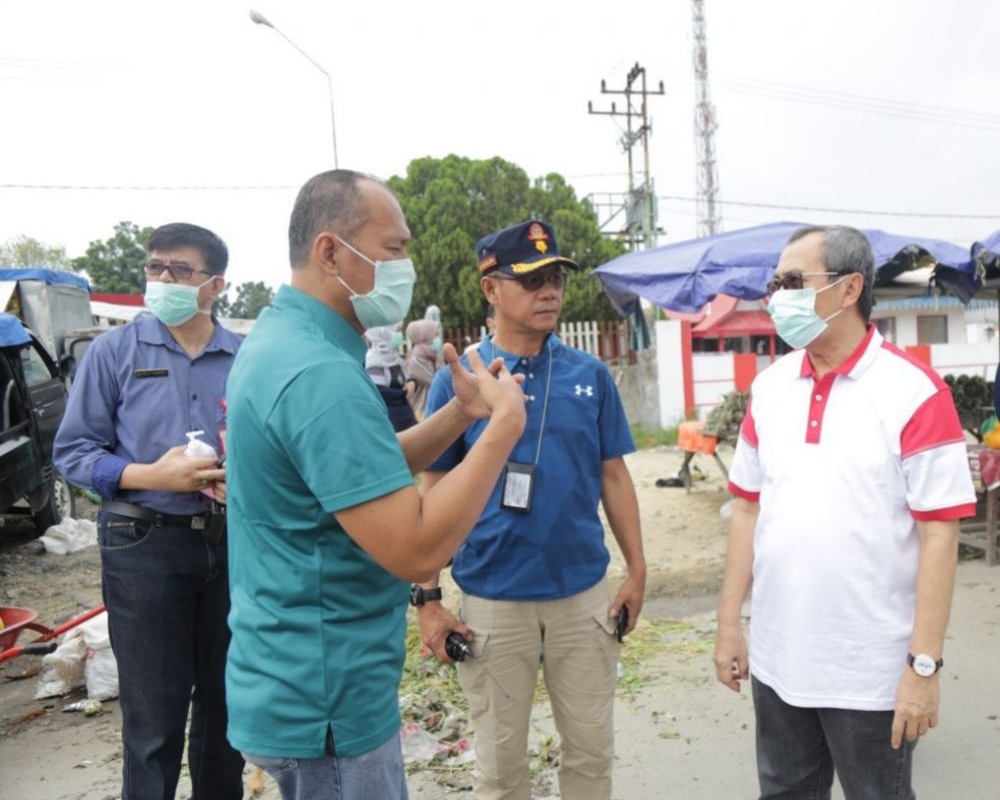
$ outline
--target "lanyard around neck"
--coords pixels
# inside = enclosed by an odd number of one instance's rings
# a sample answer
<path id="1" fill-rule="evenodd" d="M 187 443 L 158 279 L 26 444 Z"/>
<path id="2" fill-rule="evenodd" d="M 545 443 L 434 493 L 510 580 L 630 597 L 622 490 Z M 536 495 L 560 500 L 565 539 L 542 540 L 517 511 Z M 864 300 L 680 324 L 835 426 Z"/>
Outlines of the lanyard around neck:
<path id="1" fill-rule="evenodd" d="M 551 339 L 546 344 L 546 349 L 548 357 L 548 363 L 546 385 L 543 403 L 543 409 L 541 419 L 535 458 L 532 466 L 537 466 L 539 462 L 544 432 L 551 385 L 552 370 L 553 358 L 551 344 Z M 496 357 L 496 348 L 492 339 L 490 339 L 491 351 L 491 363 Z"/>

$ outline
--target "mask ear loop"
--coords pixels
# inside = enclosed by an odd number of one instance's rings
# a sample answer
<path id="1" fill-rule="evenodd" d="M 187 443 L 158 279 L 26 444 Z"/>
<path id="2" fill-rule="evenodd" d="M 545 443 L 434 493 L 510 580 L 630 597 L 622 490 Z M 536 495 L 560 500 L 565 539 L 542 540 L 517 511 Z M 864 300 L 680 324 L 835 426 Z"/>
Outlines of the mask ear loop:
<path id="1" fill-rule="evenodd" d="M 850 273 L 843 275 L 835 281 L 815 291 L 817 295 L 826 290 L 834 287 L 854 274 L 861 274 L 859 273 Z M 830 320 L 836 317 L 845 311 L 845 307 L 842 307 L 826 318 L 823 318 L 823 322 L 828 324 Z"/>
<path id="2" fill-rule="evenodd" d="M 335 239 L 356 255 L 371 265 L 373 269 L 377 269 L 377 264 L 344 240 L 336 234 L 331 234 Z M 334 275 L 337 279 L 350 293 L 351 298 L 362 296 L 346 283 L 339 274 Z"/>
<path id="3" fill-rule="evenodd" d="M 196 287 L 199 290 L 210 283 L 217 278 L 223 278 L 222 273 L 212 273 L 208 279 Z M 208 310 L 203 309 L 199 306 L 197 309 L 197 313 L 203 314 L 209 316 L 213 315 L 210 307 Z"/>

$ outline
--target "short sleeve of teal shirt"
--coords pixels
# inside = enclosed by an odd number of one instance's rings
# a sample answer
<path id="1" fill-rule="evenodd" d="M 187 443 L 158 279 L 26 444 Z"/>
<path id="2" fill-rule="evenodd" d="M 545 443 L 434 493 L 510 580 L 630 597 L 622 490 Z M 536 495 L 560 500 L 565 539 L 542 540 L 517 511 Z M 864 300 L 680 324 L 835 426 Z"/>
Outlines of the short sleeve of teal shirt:
<path id="1" fill-rule="evenodd" d="M 297 470 L 325 511 L 332 513 L 375 499 L 412 483 L 412 478 L 380 398 L 375 391 L 350 391 L 356 384 L 344 385 L 342 370 L 320 363 L 300 373 L 273 409 L 270 425 L 275 436 L 286 443 L 288 454 Z"/>

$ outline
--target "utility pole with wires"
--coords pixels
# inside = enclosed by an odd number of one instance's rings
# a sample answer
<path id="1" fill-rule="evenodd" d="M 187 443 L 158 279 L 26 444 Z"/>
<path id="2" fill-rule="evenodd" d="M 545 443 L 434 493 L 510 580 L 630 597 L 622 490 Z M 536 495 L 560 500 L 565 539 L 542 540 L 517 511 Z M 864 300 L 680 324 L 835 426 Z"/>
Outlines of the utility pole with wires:
<path id="1" fill-rule="evenodd" d="M 710 100 L 708 73 L 707 40 L 707 29 L 704 10 L 704 0 L 692 0 L 693 26 L 693 61 L 695 76 L 696 101 L 694 118 L 697 156 L 697 205 L 698 215 L 697 230 L 698 236 L 707 236 L 722 232 L 721 211 L 719 207 L 719 182 L 715 152 L 714 135 L 718 125 L 715 109 Z"/>
<path id="2" fill-rule="evenodd" d="M 605 80 L 601 81 L 601 94 L 625 95 L 625 108 L 620 111 L 612 101 L 610 110 L 594 110 L 592 102 L 588 102 L 588 114 L 625 117 L 626 125 L 619 142 L 628 159 L 628 190 L 625 196 L 606 194 L 594 199 L 595 207 L 604 210 L 607 216 L 600 226 L 603 230 L 624 212 L 624 222 L 614 234 L 624 240 L 631 250 L 655 246 L 658 230 L 656 226 L 656 199 L 649 167 L 649 136 L 653 128 L 647 110 L 647 96 L 666 94 L 661 80 L 657 90 L 647 90 L 646 70 L 637 63 L 628 72 L 624 89 L 607 89 Z M 633 148 L 639 142 L 642 146 L 642 181 L 637 184 Z"/>

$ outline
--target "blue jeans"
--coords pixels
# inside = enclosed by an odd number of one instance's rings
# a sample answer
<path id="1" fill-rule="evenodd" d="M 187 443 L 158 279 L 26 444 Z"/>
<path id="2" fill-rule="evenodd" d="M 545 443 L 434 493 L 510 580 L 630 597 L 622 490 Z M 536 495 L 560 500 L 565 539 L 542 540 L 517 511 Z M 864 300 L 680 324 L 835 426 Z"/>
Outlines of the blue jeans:
<path id="1" fill-rule="evenodd" d="M 352 758 L 337 757 L 334 753 L 320 758 L 302 759 L 260 756 L 244 752 L 245 760 L 266 771 L 278 784 L 283 800 L 407 800 L 408 796 L 405 780 L 400 740 L 398 734 L 372 750 Z M 328 749 L 333 750 L 328 742 Z"/>
<path id="2" fill-rule="evenodd" d="M 757 761 L 762 800 L 829 800 L 835 770 L 847 800 L 915 800 L 911 782 L 913 753 L 916 743 L 903 743 L 899 750 L 893 750 L 890 745 L 893 711 L 864 711 L 824 708 L 802 708 L 787 704 L 768 686 L 753 678 L 752 689 L 756 718 Z"/>
<path id="3" fill-rule="evenodd" d="M 188 734 L 188 759 L 194 800 L 241 800 L 243 760 L 226 739 L 227 720 L 224 689 L 224 671 L 229 635 L 226 619 L 229 607 L 226 542 L 208 545 L 202 531 L 162 526 L 101 511 L 98 517 L 98 532 L 101 549 L 103 598 L 108 611 L 110 639 L 118 666 L 124 752 L 122 800 L 174 800 L 180 772 L 189 705 L 192 717 Z"/>

